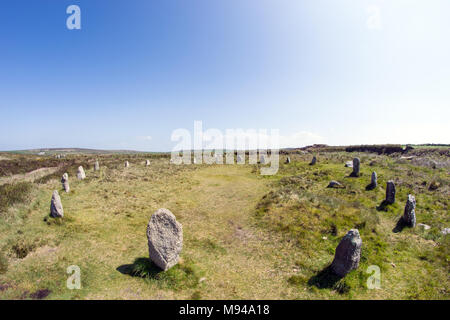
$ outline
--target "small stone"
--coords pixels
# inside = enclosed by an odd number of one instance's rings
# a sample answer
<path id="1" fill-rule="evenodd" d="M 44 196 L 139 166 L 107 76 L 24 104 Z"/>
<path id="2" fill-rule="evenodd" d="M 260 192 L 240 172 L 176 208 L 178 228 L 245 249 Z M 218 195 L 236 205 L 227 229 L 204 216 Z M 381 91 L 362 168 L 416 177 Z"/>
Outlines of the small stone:
<path id="1" fill-rule="evenodd" d="M 353 170 L 350 176 L 355 177 L 359 177 L 360 173 L 360 159 L 356 157 L 353 160 Z"/>
<path id="2" fill-rule="evenodd" d="M 182 225 L 178 222 L 176 220 L 175 216 L 167 209 L 162 208 L 158 210 L 152 215 L 147 228 L 147 234 L 150 259 L 160 268 L 165 271 L 179 262 L 179 255 L 182 249 L 183 241 L 183 234 Z"/>
<path id="3" fill-rule="evenodd" d="M 441 232 L 441 234 L 446 235 L 450 233 L 450 228 L 444 228 Z"/>
<path id="4" fill-rule="evenodd" d="M 55 218 L 62 217 L 64 216 L 64 213 L 61 201 L 59 194 L 57 190 L 55 190 L 52 195 L 51 202 L 50 211 L 50 215 Z"/>
<path id="5" fill-rule="evenodd" d="M 68 178 L 69 180 L 68 175 L 67 173 L 64 173 L 61 179 L 62 186 L 65 192 L 67 193 L 71 190 L 70 189 Z"/>
<path id="6" fill-rule="evenodd" d="M 97 160 L 94 165 L 94 171 L 99 171 L 100 169 L 99 163 Z"/>
<path id="7" fill-rule="evenodd" d="M 327 240 L 327 237 L 325 236 L 322 237 L 323 240 Z"/>
<path id="8" fill-rule="evenodd" d="M 404 223 L 408 226 L 411 227 L 415 227 L 416 223 L 415 209 L 416 205 L 416 201 L 414 196 L 409 194 L 407 200 L 404 211 L 404 214 L 402 218 Z"/>
<path id="9" fill-rule="evenodd" d="M 145 163 L 146 166 L 150 166 L 150 160 L 147 159 Z M 195 158 L 194 159 L 195 161 Z"/>
<path id="10" fill-rule="evenodd" d="M 78 180 L 82 180 L 86 178 L 85 172 L 82 166 L 80 166 L 78 167 L 77 176 Z"/>
<path id="11" fill-rule="evenodd" d="M 396 266 L 392 261 L 391 266 L 395 268 Z"/>
<path id="12" fill-rule="evenodd" d="M 359 264 L 361 252 L 362 241 L 360 237 L 358 229 L 351 229 L 343 238 L 340 242 L 336 249 L 334 259 L 331 265 L 331 268 L 338 276 L 343 277 L 352 270 L 357 269 Z"/>
<path id="13" fill-rule="evenodd" d="M 342 184 L 334 180 L 330 181 L 327 187 L 328 188 L 341 188 L 343 187 Z"/>
<path id="14" fill-rule="evenodd" d="M 345 163 L 345 167 L 348 167 L 353 168 L 353 162 L 352 161 L 348 161 Z"/>
<path id="15" fill-rule="evenodd" d="M 201 283 L 205 281 L 206 279 L 207 278 L 203 277 L 199 279 L 199 283 Z"/>
<path id="16" fill-rule="evenodd" d="M 425 230 L 428 230 L 432 227 L 430 226 L 422 223 L 418 223 L 417 226 L 421 227 Z"/>
<path id="17" fill-rule="evenodd" d="M 385 198 L 386 203 L 391 204 L 395 203 L 395 197 L 396 191 L 394 182 L 391 180 L 390 179 L 387 183 L 386 190 L 386 200 Z"/>
<path id="18" fill-rule="evenodd" d="M 312 161 L 311 159 L 310 165 L 315 165 L 317 161 L 317 160 L 316 156 L 313 156 Z"/>

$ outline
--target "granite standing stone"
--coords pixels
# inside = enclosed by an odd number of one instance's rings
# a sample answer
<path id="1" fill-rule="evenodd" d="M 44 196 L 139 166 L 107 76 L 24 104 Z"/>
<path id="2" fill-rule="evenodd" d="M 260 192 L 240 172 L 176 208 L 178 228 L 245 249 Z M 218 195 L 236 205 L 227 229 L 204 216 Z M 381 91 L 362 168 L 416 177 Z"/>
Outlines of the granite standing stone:
<path id="1" fill-rule="evenodd" d="M 62 186 L 66 193 L 68 193 L 70 190 L 68 174 L 66 173 L 64 173 L 61 179 Z"/>
<path id="2" fill-rule="evenodd" d="M 99 171 L 100 169 L 99 163 L 97 160 L 94 165 L 94 171 Z"/>
<path id="3" fill-rule="evenodd" d="M 50 211 L 50 215 L 55 218 L 62 217 L 64 216 L 64 213 L 61 201 L 59 194 L 57 190 L 55 190 L 52 195 L 51 202 Z"/>
<path id="4" fill-rule="evenodd" d="M 336 249 L 334 259 L 331 265 L 331 268 L 338 276 L 343 277 L 352 270 L 357 269 L 359 264 L 361 252 L 362 241 L 360 237 L 358 229 L 351 229 L 343 238 L 340 242 Z"/>
<path id="5" fill-rule="evenodd" d="M 360 159 L 356 157 L 356 158 L 353 159 L 353 170 L 351 174 L 352 177 L 359 177 L 360 173 Z"/>
<path id="6" fill-rule="evenodd" d="M 387 183 L 386 190 L 386 198 L 385 200 L 387 204 L 391 204 L 395 203 L 395 197 L 396 191 L 394 182 L 391 180 L 390 179 Z"/>
<path id="7" fill-rule="evenodd" d="M 405 225 L 411 227 L 415 227 L 416 223 L 415 209 L 416 205 L 416 201 L 414 196 L 410 194 L 409 193 L 404 210 L 404 214 L 402 218 Z"/>
<path id="8" fill-rule="evenodd" d="M 158 210 L 152 215 L 147 228 L 147 234 L 150 259 L 160 268 L 165 271 L 179 262 L 179 255 L 182 249 L 183 243 L 183 234 L 182 225 L 178 222 L 176 220 L 175 216 L 167 209 L 162 208 Z"/>
<path id="9" fill-rule="evenodd" d="M 84 170 L 82 166 L 80 166 L 78 167 L 77 176 L 78 180 L 82 180 L 86 178 L 86 175 Z"/>

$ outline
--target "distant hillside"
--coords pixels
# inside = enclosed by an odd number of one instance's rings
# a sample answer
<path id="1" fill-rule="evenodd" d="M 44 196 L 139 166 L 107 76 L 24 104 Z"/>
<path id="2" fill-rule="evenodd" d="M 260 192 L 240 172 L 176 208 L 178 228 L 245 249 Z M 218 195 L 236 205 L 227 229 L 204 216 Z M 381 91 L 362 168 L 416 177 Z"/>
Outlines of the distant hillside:
<path id="1" fill-rule="evenodd" d="M 46 155 L 69 154 L 128 154 L 145 153 L 149 153 L 153 154 L 157 152 L 146 152 L 131 150 L 102 150 L 98 149 L 76 148 L 42 148 L 38 149 L 31 149 L 23 150 L 5 151 L 9 153 L 23 154 Z"/>

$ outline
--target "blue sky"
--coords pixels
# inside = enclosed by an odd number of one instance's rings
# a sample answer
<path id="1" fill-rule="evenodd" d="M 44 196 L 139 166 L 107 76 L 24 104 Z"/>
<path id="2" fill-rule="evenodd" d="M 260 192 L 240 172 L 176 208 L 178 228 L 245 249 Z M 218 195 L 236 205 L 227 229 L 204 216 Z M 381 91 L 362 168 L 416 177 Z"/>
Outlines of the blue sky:
<path id="1" fill-rule="evenodd" d="M 279 129 L 285 146 L 301 146 L 316 142 L 333 145 L 381 143 L 450 143 L 449 121 L 450 117 L 450 1 L 446 0 L 357 0 L 311 0 L 307 1 L 281 0 L 197 0 L 135 1 L 91 0 L 82 1 L 48 0 L 2 0 L 0 6 L 0 150 L 46 147 L 79 147 L 109 149 L 131 149 L 147 151 L 170 151 L 175 143 L 170 140 L 171 133 L 178 128 L 193 130 L 194 120 L 202 120 L 204 129 Z M 66 9 L 71 3 L 81 7 L 81 30 L 68 30 Z"/>

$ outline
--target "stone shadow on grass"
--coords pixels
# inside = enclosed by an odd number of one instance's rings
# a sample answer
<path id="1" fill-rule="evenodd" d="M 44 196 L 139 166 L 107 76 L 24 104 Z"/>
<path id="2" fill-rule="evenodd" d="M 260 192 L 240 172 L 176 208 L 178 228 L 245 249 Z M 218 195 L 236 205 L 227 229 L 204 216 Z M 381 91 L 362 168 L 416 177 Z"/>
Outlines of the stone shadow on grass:
<path id="1" fill-rule="evenodd" d="M 406 227 L 407 227 L 407 225 L 404 220 L 402 215 L 402 217 L 398 220 L 398 221 L 396 225 L 392 231 L 395 233 L 399 233 L 400 232 Z"/>
<path id="2" fill-rule="evenodd" d="M 341 280 L 343 278 L 335 274 L 331 267 L 331 265 L 329 265 L 308 280 L 308 285 L 312 286 L 316 286 L 318 288 L 334 288 L 337 282 Z"/>
<path id="3" fill-rule="evenodd" d="M 376 185 L 375 187 L 375 184 L 371 183 L 369 184 L 365 187 L 366 192 L 367 191 L 369 191 L 375 189 Z"/>
<path id="4" fill-rule="evenodd" d="M 385 200 L 383 200 L 380 205 L 376 207 L 376 210 L 379 211 L 387 211 L 387 209 L 390 204 L 391 203 L 389 203 Z"/>
<path id="5" fill-rule="evenodd" d="M 116 270 L 123 274 L 128 275 L 134 277 L 147 278 L 151 278 L 156 279 L 163 270 L 154 264 L 149 258 L 142 257 L 136 259 L 132 264 L 128 264 L 122 265 L 116 268 Z"/>

